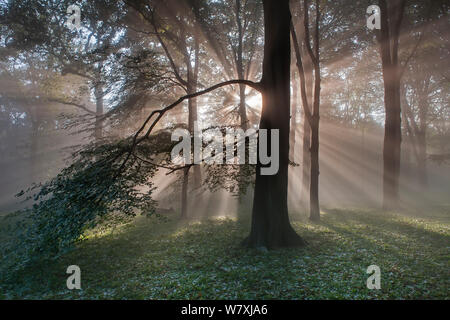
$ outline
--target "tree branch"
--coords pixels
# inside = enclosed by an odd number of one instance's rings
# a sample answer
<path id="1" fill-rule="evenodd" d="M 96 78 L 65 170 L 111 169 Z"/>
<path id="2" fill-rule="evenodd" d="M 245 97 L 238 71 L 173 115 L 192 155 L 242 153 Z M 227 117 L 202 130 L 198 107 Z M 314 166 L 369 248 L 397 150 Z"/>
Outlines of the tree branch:
<path id="1" fill-rule="evenodd" d="M 203 95 L 210 92 L 222 87 L 235 84 L 243 84 L 249 86 L 254 89 L 260 92 L 262 91 L 262 87 L 260 83 L 256 83 L 252 81 L 246 80 L 241 80 L 231 80 L 220 83 L 206 89 L 190 94 L 181 97 L 176 101 L 168 106 L 161 109 L 156 110 L 152 111 L 143 124 L 133 137 L 132 144 L 128 152 L 127 156 L 121 165 L 116 175 L 116 177 L 120 174 L 123 169 L 139 143 L 148 138 L 151 133 L 156 125 L 164 115 L 167 112 L 174 108 L 182 102 L 189 99 L 199 96 Z M 155 115 L 157 115 L 146 132 L 145 135 L 139 138 L 139 136 L 144 130 L 151 120 Z"/>
<path id="2" fill-rule="evenodd" d="M 90 114 L 95 115 L 96 115 L 96 112 L 89 110 L 88 108 L 81 104 L 79 104 L 75 102 L 65 101 L 61 99 L 55 98 L 47 98 L 47 101 L 52 102 L 59 103 L 61 104 L 74 106 L 81 109 Z"/>

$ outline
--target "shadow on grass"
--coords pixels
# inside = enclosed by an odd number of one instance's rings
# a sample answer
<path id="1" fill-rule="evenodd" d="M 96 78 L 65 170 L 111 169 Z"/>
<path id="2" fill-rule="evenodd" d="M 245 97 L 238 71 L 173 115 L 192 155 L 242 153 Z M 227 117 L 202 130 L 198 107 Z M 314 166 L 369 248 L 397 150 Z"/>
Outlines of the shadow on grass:
<path id="1" fill-rule="evenodd" d="M 430 288 L 439 284 L 438 279 L 426 283 L 423 290 L 413 293 L 409 292 L 405 285 L 412 282 L 398 273 L 393 275 L 390 290 L 374 293 L 365 288 L 366 268 L 375 260 L 384 259 L 382 270 L 391 270 L 393 265 L 397 263 L 400 269 L 408 269 L 417 255 L 426 256 L 441 252 L 449 235 L 426 229 L 409 221 L 402 221 L 393 216 L 370 211 L 360 211 L 326 210 L 321 222 L 317 224 L 294 222 L 297 232 L 312 245 L 301 249 L 287 249 L 264 252 L 242 248 L 239 244 L 249 231 L 249 220 L 243 219 L 238 221 L 227 219 L 191 222 L 183 225 L 174 216 L 168 223 L 151 218 L 139 218 L 135 223 L 117 229 L 113 232 L 91 237 L 78 245 L 74 251 L 53 262 L 37 264 L 21 272 L 11 282 L 0 284 L 0 292 L 4 292 L 2 298 L 64 299 L 283 299 L 320 299 L 408 298 L 441 297 L 446 294 L 445 283 L 439 285 L 444 289 L 433 295 Z M 66 287 L 66 270 L 69 265 L 79 265 L 82 273 L 82 290 L 69 291 Z M 446 266 L 431 266 L 428 270 L 417 268 L 412 270 L 424 278 L 430 271 L 442 276 Z M 436 261 L 441 264 L 443 259 L 439 256 Z"/>

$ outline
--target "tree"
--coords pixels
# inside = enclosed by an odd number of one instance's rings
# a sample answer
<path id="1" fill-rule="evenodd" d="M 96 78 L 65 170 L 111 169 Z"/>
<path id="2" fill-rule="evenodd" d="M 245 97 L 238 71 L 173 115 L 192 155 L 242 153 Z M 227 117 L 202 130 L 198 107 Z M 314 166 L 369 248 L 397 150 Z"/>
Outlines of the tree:
<path id="1" fill-rule="evenodd" d="M 400 0 L 390 1 L 389 6 L 386 0 L 379 0 L 380 11 L 381 29 L 378 35 L 379 39 L 384 84 L 385 118 L 385 131 L 383 151 L 383 209 L 391 209 L 398 206 L 399 196 L 400 156 L 401 148 L 401 117 L 400 94 L 401 66 L 399 62 L 398 56 L 400 29 L 402 23 L 405 4 L 405 0 Z"/>
<path id="2" fill-rule="evenodd" d="M 443 32 L 441 22 L 447 12 L 445 3 L 437 1 L 426 5 L 415 5 L 413 11 L 407 15 L 404 24 L 408 26 L 408 38 L 412 40 L 405 43 L 412 47 L 407 63 L 402 70 L 403 76 L 403 83 L 401 87 L 402 118 L 405 130 L 404 134 L 407 146 L 404 151 L 411 151 L 416 164 L 415 171 L 409 173 L 416 176 L 420 189 L 425 190 L 428 183 L 427 167 L 430 121 L 430 116 L 437 105 L 433 96 L 435 96 L 444 89 L 446 67 L 442 64 L 448 54 L 445 50 L 446 46 L 445 40 L 440 36 Z"/>
<path id="3" fill-rule="evenodd" d="M 199 85 L 200 49 L 201 35 L 198 29 L 197 16 L 198 7 L 196 5 L 195 1 L 181 4 L 177 2 L 160 1 L 156 1 L 149 6 L 145 1 L 125 1 L 128 6 L 135 9 L 139 16 L 149 23 L 152 31 L 148 33 L 154 36 L 162 48 L 171 68 L 177 84 L 188 94 L 196 93 Z M 181 215 L 184 219 L 189 217 L 188 210 L 188 197 L 189 173 L 192 166 L 188 166 L 183 171 L 181 195 Z M 188 127 L 191 133 L 193 133 L 195 124 L 198 120 L 198 108 L 196 96 L 188 100 Z M 200 166 L 196 164 L 193 168 L 193 187 L 197 190 L 201 185 L 202 178 Z M 181 70 L 185 70 L 183 77 Z M 143 27 L 138 25 L 138 28 Z"/>
<path id="4" fill-rule="evenodd" d="M 319 48 L 319 27 L 320 15 L 319 2 L 316 0 L 315 7 L 316 15 L 314 40 L 314 52 L 311 44 L 309 28 L 309 5 L 307 0 L 305 0 L 303 9 L 304 35 L 304 43 L 310 59 L 312 63 L 314 71 L 314 94 L 312 103 L 308 102 L 308 97 L 306 89 L 306 80 L 302 57 L 295 30 L 293 23 L 291 23 L 291 32 L 295 50 L 297 62 L 297 67 L 300 75 L 300 79 L 302 103 L 305 117 L 305 121 L 308 121 L 311 134 L 311 139 L 309 147 L 310 161 L 310 176 L 309 174 L 310 184 L 309 190 L 310 198 L 310 219 L 314 221 L 320 220 L 319 191 L 319 130 L 320 108 L 320 96 L 321 84 Z M 305 130 L 304 135 L 309 134 Z"/>
<path id="5" fill-rule="evenodd" d="M 296 234 L 289 221 L 287 202 L 289 151 L 290 92 L 290 57 L 291 53 L 290 40 L 290 29 L 291 17 L 288 0 L 283 0 L 276 3 L 269 0 L 263 0 L 264 14 L 265 38 L 263 70 L 263 75 L 261 80 L 263 100 L 263 104 L 260 125 L 260 129 L 279 129 L 280 164 L 278 173 L 274 175 L 261 175 L 261 164 L 259 160 L 256 169 L 256 178 L 252 214 L 251 234 L 244 240 L 244 244 L 251 247 L 262 247 L 271 248 L 297 246 L 301 246 L 307 243 Z"/>

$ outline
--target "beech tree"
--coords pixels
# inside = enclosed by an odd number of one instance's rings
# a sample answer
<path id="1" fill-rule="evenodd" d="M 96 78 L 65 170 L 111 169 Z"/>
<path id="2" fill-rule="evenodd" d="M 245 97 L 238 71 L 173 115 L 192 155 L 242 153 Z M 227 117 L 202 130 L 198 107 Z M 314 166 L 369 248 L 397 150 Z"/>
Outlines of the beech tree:
<path id="1" fill-rule="evenodd" d="M 291 17 L 288 0 L 275 2 L 268 0 L 263 1 L 264 9 L 265 41 L 264 51 L 263 74 L 261 81 L 261 86 L 263 98 L 263 104 L 260 125 L 260 129 L 279 129 L 280 165 L 278 173 L 270 176 L 260 175 L 261 164 L 258 160 L 256 171 L 256 179 L 253 204 L 251 232 L 248 238 L 244 240 L 244 244 L 253 247 L 265 247 L 269 248 L 299 246 L 306 244 L 304 240 L 296 234 L 289 221 L 287 202 L 289 151 L 290 94 L 290 60 L 291 55 L 290 36 Z"/>

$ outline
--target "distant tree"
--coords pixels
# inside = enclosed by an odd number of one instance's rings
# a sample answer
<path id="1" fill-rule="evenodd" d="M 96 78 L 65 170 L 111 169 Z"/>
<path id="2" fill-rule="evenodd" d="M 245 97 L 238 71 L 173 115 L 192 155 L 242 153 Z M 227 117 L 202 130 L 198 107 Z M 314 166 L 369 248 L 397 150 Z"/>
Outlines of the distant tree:
<path id="1" fill-rule="evenodd" d="M 295 49 L 298 70 L 300 75 L 300 80 L 302 103 L 306 121 L 308 121 L 311 133 L 311 140 L 309 148 L 310 160 L 310 186 L 309 190 L 310 196 L 310 219 L 314 221 L 320 220 L 319 191 L 319 134 L 320 104 L 320 94 L 321 84 L 319 46 L 319 26 L 320 16 L 319 1 L 315 2 L 316 21 L 315 22 L 315 31 L 313 39 L 314 43 L 314 51 L 311 45 L 309 19 L 309 5 L 307 0 L 305 0 L 303 8 L 303 20 L 304 44 L 314 69 L 314 96 L 312 101 L 308 101 L 308 96 L 306 90 L 306 80 L 302 57 L 294 25 L 291 22 L 291 31 Z M 308 134 L 306 131 L 304 134 Z"/>
<path id="2" fill-rule="evenodd" d="M 400 0 L 390 1 L 388 6 L 387 0 L 379 0 L 380 10 L 381 29 L 378 35 L 382 64 L 385 95 L 385 134 L 383 150 L 383 209 L 391 209 L 398 206 L 399 196 L 400 153 L 401 141 L 401 118 L 400 95 L 401 66 L 398 59 L 400 30 L 404 14 L 406 0 Z"/>

